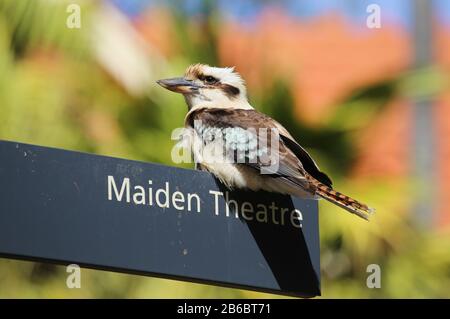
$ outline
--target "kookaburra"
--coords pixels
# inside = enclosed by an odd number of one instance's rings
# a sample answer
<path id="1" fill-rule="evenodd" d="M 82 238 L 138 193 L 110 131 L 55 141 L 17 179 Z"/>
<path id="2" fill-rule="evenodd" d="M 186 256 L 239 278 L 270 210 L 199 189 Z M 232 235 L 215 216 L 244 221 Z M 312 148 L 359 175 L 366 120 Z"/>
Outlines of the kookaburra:
<path id="1" fill-rule="evenodd" d="M 292 195 L 303 198 L 323 198 L 366 220 L 373 211 L 366 205 L 334 190 L 330 178 L 322 172 L 308 153 L 290 134 L 282 125 L 270 117 L 255 110 L 248 102 L 244 81 L 233 68 L 221 68 L 200 64 L 196 64 L 188 67 L 183 77 L 160 80 L 156 82 L 168 90 L 183 94 L 189 109 L 185 118 L 185 127 L 191 134 L 189 145 L 197 168 L 210 172 L 229 188 L 243 188 L 255 191 L 262 190 Z"/>

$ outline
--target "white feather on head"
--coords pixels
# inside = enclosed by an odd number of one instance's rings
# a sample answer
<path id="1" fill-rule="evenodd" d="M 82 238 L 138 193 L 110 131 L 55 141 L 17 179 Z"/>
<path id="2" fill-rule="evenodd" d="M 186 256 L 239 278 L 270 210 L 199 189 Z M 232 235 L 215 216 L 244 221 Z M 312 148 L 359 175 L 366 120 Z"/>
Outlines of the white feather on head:
<path id="1" fill-rule="evenodd" d="M 206 64 L 199 64 L 194 64 L 188 67 L 185 74 L 185 77 L 192 80 L 197 79 L 200 75 L 207 76 L 212 76 L 218 79 L 222 83 L 231 85 L 237 87 L 245 97 L 246 95 L 246 91 L 245 82 L 240 75 L 240 74 L 235 71 L 235 67 L 213 67 Z"/>

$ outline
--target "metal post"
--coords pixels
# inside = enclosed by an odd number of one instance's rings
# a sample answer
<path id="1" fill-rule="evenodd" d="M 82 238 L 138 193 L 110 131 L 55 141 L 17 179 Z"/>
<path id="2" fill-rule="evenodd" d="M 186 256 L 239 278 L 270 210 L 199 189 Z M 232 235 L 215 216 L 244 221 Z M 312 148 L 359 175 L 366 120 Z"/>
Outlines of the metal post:
<path id="1" fill-rule="evenodd" d="M 434 160 L 433 126 L 432 119 L 431 101 L 426 97 L 418 97 L 413 102 L 414 114 L 413 153 L 414 175 L 420 183 L 420 194 L 417 198 L 414 209 L 415 216 L 418 223 L 427 227 L 431 226 L 434 200 L 433 196 L 434 174 L 433 164 Z M 432 2 L 425 0 L 414 0 L 414 65 L 416 69 L 427 67 L 432 59 Z"/>

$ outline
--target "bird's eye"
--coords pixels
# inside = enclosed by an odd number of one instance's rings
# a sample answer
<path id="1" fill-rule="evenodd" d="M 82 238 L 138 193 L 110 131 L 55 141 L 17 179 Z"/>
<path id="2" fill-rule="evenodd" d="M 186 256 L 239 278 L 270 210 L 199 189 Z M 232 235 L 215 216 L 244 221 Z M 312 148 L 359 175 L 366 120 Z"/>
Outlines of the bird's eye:
<path id="1" fill-rule="evenodd" d="M 204 78 L 204 82 L 208 84 L 213 84 L 217 82 L 218 81 L 215 77 L 211 76 L 205 76 Z"/>

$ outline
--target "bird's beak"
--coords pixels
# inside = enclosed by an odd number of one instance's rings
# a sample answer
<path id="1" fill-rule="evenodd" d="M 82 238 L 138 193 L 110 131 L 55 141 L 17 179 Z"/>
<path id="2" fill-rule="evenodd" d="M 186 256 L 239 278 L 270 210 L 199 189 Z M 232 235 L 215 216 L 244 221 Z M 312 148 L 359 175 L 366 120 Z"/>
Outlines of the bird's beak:
<path id="1" fill-rule="evenodd" d="M 181 77 L 178 78 L 162 79 L 157 81 L 158 84 L 167 89 L 171 91 L 184 94 L 189 93 L 191 93 L 196 91 L 201 87 L 195 83 L 194 82 Z"/>

